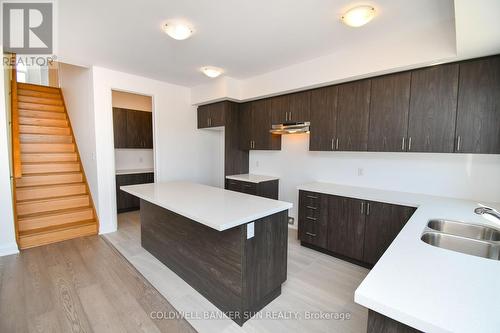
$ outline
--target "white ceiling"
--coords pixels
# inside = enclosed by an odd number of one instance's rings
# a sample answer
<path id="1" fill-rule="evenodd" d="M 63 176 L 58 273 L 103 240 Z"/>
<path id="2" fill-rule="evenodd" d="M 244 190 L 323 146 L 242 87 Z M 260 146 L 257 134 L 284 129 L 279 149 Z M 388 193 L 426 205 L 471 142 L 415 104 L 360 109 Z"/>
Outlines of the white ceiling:
<path id="1" fill-rule="evenodd" d="M 374 5 L 379 15 L 366 26 L 356 29 L 350 28 L 340 23 L 339 17 L 346 8 L 361 3 L 337 0 L 177 0 L 145 0 L 141 1 L 105 0 L 58 0 L 57 50 L 60 61 L 83 65 L 96 65 L 186 86 L 194 86 L 211 81 L 198 71 L 201 66 L 208 65 L 222 67 L 228 76 L 238 79 L 244 79 L 342 50 L 379 40 L 385 45 L 398 42 L 404 35 L 411 36 L 417 31 L 432 31 L 436 29 L 454 28 L 454 15 L 453 0 L 382 0 L 361 2 Z M 196 34 L 184 41 L 173 40 L 161 31 L 161 24 L 167 19 L 185 19 L 192 23 Z"/>

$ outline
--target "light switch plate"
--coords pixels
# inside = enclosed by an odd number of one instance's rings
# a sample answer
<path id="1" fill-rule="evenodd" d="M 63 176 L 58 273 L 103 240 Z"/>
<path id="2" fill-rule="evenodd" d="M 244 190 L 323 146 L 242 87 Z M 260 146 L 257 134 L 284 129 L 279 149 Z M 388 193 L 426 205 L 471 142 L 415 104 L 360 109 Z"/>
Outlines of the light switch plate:
<path id="1" fill-rule="evenodd" d="M 254 222 L 247 224 L 247 239 L 253 238 L 254 236 Z"/>

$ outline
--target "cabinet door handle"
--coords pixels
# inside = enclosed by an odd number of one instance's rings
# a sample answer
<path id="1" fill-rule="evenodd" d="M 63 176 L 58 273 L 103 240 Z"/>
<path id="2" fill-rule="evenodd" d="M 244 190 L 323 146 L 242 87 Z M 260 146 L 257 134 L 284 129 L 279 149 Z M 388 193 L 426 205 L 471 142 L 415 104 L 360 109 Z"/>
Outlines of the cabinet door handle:
<path id="1" fill-rule="evenodd" d="M 318 208 L 311 206 L 306 206 L 307 210 L 308 209 L 316 210 Z"/>
<path id="2" fill-rule="evenodd" d="M 339 150 L 339 138 L 336 138 L 336 146 L 335 144 L 336 150 Z"/>
<path id="3" fill-rule="evenodd" d="M 405 137 L 403 137 L 402 140 L 401 150 L 404 151 L 405 151 Z"/>
<path id="4" fill-rule="evenodd" d="M 461 141 L 461 137 L 460 134 L 457 138 L 457 152 L 461 151 L 460 150 Z"/>
<path id="5" fill-rule="evenodd" d="M 313 217 L 306 216 L 306 219 L 313 221 L 317 221 L 317 218 L 313 218 Z"/>
<path id="6" fill-rule="evenodd" d="M 361 202 L 361 213 L 363 216 L 364 212 L 364 202 Z"/>
<path id="7" fill-rule="evenodd" d="M 335 141 L 334 143 L 335 139 L 333 137 L 331 140 L 331 149 L 332 151 L 335 150 L 335 146 L 334 148 L 335 145 Z"/>
<path id="8" fill-rule="evenodd" d="M 313 237 L 316 237 L 318 235 L 315 233 L 306 232 L 306 235 Z"/>
<path id="9" fill-rule="evenodd" d="M 412 141 L 412 137 L 409 137 L 408 147 L 408 151 L 411 151 Z"/>
<path id="10" fill-rule="evenodd" d="M 308 195 L 305 197 L 312 199 L 316 199 L 319 197 L 316 196 Z"/>
<path id="11" fill-rule="evenodd" d="M 292 119 L 292 113 L 290 110 L 289 115 L 289 117 L 288 118 L 290 122 Z"/>
<path id="12" fill-rule="evenodd" d="M 285 120 L 287 123 L 288 119 L 288 112 L 285 112 Z"/>
<path id="13" fill-rule="evenodd" d="M 367 217 L 369 214 L 370 216 L 370 203 L 367 203 L 366 212 Z"/>

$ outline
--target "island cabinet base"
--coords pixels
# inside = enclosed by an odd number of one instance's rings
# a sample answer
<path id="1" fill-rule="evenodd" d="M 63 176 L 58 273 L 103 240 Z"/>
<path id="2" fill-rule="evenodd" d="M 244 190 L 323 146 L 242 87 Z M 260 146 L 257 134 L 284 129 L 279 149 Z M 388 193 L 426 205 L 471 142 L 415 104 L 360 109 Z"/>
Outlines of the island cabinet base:
<path id="1" fill-rule="evenodd" d="M 418 330 L 392 319 L 372 310 L 369 310 L 368 315 L 367 329 L 367 333 L 422 333 Z"/>
<path id="2" fill-rule="evenodd" d="M 287 264 L 287 248 L 288 234 L 286 210 L 254 221 L 254 236 L 247 239 L 247 223 L 221 232 L 144 200 L 141 200 L 141 243 L 144 248 L 168 267 L 238 324 L 241 325 L 281 293 L 281 284 L 286 280 Z"/>

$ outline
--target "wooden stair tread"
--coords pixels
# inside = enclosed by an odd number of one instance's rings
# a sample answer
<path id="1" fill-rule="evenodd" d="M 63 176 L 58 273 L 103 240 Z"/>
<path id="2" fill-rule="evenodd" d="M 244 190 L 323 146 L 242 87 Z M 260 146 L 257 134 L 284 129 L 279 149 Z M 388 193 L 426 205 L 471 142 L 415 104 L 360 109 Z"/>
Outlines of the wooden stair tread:
<path id="1" fill-rule="evenodd" d="M 32 235 L 37 234 L 51 232 L 58 230 L 70 229 L 76 227 L 74 226 L 79 226 L 95 224 L 97 222 L 94 220 L 83 220 L 85 221 L 81 221 L 69 223 L 53 227 L 48 227 L 25 231 L 20 232 L 20 236 Z"/>
<path id="2" fill-rule="evenodd" d="M 73 143 L 73 139 L 71 135 L 67 135 L 45 134 L 37 134 L 21 133 L 20 136 L 20 142 L 23 143 Z"/>
<path id="3" fill-rule="evenodd" d="M 57 197 L 61 195 L 87 194 L 87 188 L 85 182 L 75 183 L 63 184 L 40 185 L 36 185 L 21 187 L 16 188 L 16 194 L 17 202 L 22 202 L 35 199 L 40 199 Z"/>
<path id="4" fill-rule="evenodd" d="M 89 195 L 85 193 L 86 194 L 66 195 L 60 196 L 56 196 L 49 198 L 32 199 L 22 200 L 17 200 L 17 203 L 38 203 L 49 202 L 55 200 L 63 199 L 67 198 L 69 199 L 73 198 L 86 197 Z"/>
<path id="5" fill-rule="evenodd" d="M 90 206 L 83 206 L 83 207 L 60 209 L 42 213 L 27 214 L 21 217 L 18 218 L 20 222 L 28 220 L 33 218 L 54 217 L 54 218 L 63 214 L 77 212 L 90 209 L 93 208 Z"/>
<path id="6" fill-rule="evenodd" d="M 61 119 L 66 120 L 66 115 L 65 113 L 50 111 L 41 111 L 26 109 L 19 109 L 19 116 L 21 117 L 30 118 L 51 119 Z"/>
<path id="7" fill-rule="evenodd" d="M 22 125 L 40 126 L 47 127 L 58 127 L 67 128 L 68 124 L 66 119 L 42 118 L 34 117 L 26 117 L 20 116 L 19 119 L 19 124 Z"/>
<path id="8" fill-rule="evenodd" d="M 66 135 L 70 135 L 71 133 L 69 126 L 65 128 L 63 127 L 39 126 L 33 125 L 24 125 L 20 124 L 19 127 L 20 134 L 45 134 Z"/>
<path id="9" fill-rule="evenodd" d="M 21 109 L 25 109 L 41 111 L 66 112 L 65 111 L 64 106 L 60 105 L 51 105 L 35 103 L 25 102 L 20 102 L 19 100 L 18 104 L 18 108 Z"/>
<path id="10" fill-rule="evenodd" d="M 35 199 L 31 200 L 27 200 L 20 202 L 16 202 L 18 218 L 22 218 L 28 215 L 35 214 L 40 214 L 46 212 L 51 212 L 63 209 L 86 207 L 88 207 L 90 203 L 89 201 L 90 199 L 88 194 L 78 194 L 74 195 L 70 195 L 48 198 Z"/>
<path id="11" fill-rule="evenodd" d="M 19 89 L 35 91 L 44 92 L 55 93 L 59 93 L 61 89 L 54 87 L 44 86 L 35 84 L 18 82 L 17 84 Z"/>
<path id="12" fill-rule="evenodd" d="M 31 103 L 48 105 L 52 105 L 63 106 L 63 104 L 60 98 L 47 98 L 36 96 L 32 96 L 18 95 L 18 101 L 20 102 Z"/>
<path id="13" fill-rule="evenodd" d="M 78 157 L 76 152 L 66 152 L 64 153 L 25 153 L 21 154 L 22 163 L 30 162 L 51 161 L 49 162 L 64 161 L 78 161 Z"/>
<path id="14" fill-rule="evenodd" d="M 23 176 L 16 181 L 16 188 L 37 185 L 65 184 L 78 183 L 83 181 L 83 175 L 81 171 L 76 172 L 68 172 L 46 173 L 36 173 Z"/>
<path id="15" fill-rule="evenodd" d="M 60 100 L 61 96 L 59 92 L 45 92 L 27 89 L 19 88 L 18 91 L 18 96 L 39 97 L 49 99 L 56 99 Z"/>
<path id="16" fill-rule="evenodd" d="M 60 153 L 67 152 L 75 152 L 76 147 L 74 143 L 53 143 L 49 142 L 47 143 L 21 143 L 20 146 L 22 154 L 27 153 L 45 153 L 62 152 Z"/>

